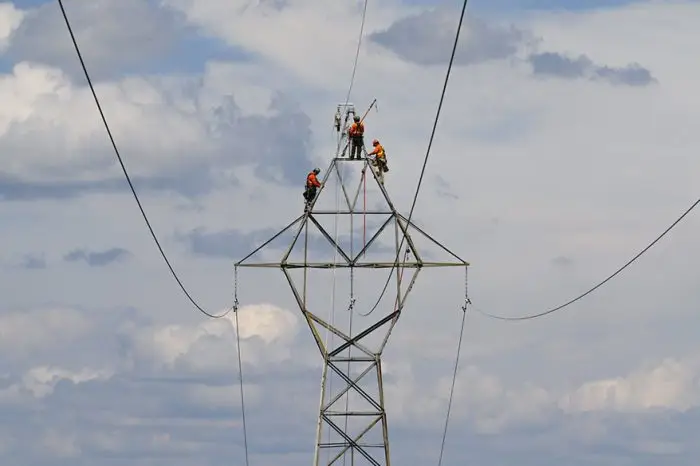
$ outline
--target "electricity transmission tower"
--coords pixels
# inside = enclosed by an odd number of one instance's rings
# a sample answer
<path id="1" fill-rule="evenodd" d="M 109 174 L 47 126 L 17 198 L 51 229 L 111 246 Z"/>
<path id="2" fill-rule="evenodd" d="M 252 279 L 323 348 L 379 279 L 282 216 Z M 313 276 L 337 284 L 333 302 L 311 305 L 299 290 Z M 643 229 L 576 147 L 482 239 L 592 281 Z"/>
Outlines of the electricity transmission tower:
<path id="1" fill-rule="evenodd" d="M 396 210 L 384 186 L 382 174 L 367 156 L 354 160 L 335 156 L 323 174 L 322 186 L 309 209 L 236 264 L 236 267 L 280 268 L 287 280 L 296 302 L 323 358 L 324 364 L 321 381 L 321 394 L 314 461 L 314 466 L 340 464 L 390 466 L 389 440 L 382 370 L 382 354 L 417 277 L 422 268 L 458 266 L 466 269 L 469 265 Z M 377 289 L 367 300 L 356 300 L 355 289 Z M 336 296 L 342 294 L 350 298 L 343 303 L 339 319 L 336 313 Z M 331 305 L 318 297 L 330 291 Z M 328 317 L 324 318 L 320 311 L 329 308 Z M 335 199 L 327 192 L 335 189 Z M 338 145 L 338 155 L 341 149 L 342 136 Z M 264 256 L 251 261 L 256 254 Z M 277 254 L 264 251 L 277 250 Z M 347 111 L 354 114 L 354 107 Z"/>

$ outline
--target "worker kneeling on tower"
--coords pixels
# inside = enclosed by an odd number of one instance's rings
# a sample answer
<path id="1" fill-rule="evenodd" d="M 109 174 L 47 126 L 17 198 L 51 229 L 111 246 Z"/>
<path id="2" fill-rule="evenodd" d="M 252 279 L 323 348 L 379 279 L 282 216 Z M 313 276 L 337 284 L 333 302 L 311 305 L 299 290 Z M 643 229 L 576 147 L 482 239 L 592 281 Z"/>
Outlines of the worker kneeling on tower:
<path id="1" fill-rule="evenodd" d="M 383 172 L 387 172 L 389 171 L 386 158 L 386 153 L 383 147 L 377 139 L 374 139 L 372 144 L 374 148 L 373 151 L 368 154 L 370 156 L 374 156 L 374 162 L 377 167 Z"/>

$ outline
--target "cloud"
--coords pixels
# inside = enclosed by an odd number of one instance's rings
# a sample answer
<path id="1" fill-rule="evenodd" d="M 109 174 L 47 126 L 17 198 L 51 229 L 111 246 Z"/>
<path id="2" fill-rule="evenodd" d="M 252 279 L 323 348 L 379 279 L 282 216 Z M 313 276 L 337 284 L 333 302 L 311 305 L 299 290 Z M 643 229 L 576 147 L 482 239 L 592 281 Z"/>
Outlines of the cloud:
<path id="1" fill-rule="evenodd" d="M 441 8 L 400 19 L 383 31 L 370 33 L 369 40 L 391 50 L 401 58 L 422 65 L 434 65 L 446 63 L 450 57 L 457 25 L 455 11 Z M 459 36 L 461 42 L 455 57 L 455 65 L 469 65 L 482 63 L 491 60 L 498 60 L 510 58 L 516 55 L 524 45 L 528 45 L 533 39 L 525 32 L 513 26 L 508 28 L 487 23 L 470 15 L 465 15 L 464 34 Z"/>
<path id="2" fill-rule="evenodd" d="M 0 4 L 0 51 L 5 52 L 21 25 L 25 17 L 25 12 L 17 8 L 12 2 L 4 2 Z"/>
<path id="3" fill-rule="evenodd" d="M 236 178 L 230 174 L 233 168 L 245 164 L 255 167 L 254 175 L 266 182 L 297 183 L 300 166 L 309 165 L 309 119 L 282 94 L 270 95 L 268 115 L 245 115 L 225 88 L 224 79 L 236 72 L 234 68 L 212 66 L 207 78 L 198 82 L 185 78 L 170 80 L 132 78 L 117 84 L 104 84 L 97 89 L 105 109 L 120 108 L 124 115 L 118 118 L 107 115 L 112 131 L 137 188 L 174 191 L 188 197 L 200 195 L 218 185 L 236 183 Z M 61 71 L 40 65 L 21 63 L 0 80 L 0 95 L 4 92 L 10 105 L 6 106 L 4 117 L 0 114 L 1 148 L 7 159 L 0 176 L 0 195 L 9 200 L 71 197 L 81 193 L 125 190 L 123 178 L 96 112 L 89 89 L 73 87 Z M 120 102 L 120 96 L 127 96 L 127 102 Z M 9 154 L 24 154 L 10 158 Z"/>
<path id="4" fill-rule="evenodd" d="M 308 239 L 306 243 L 306 229 L 297 237 L 302 224 L 298 223 L 285 232 L 278 236 L 284 226 L 243 233 L 239 230 L 231 229 L 214 232 L 207 232 L 203 229 L 195 229 L 184 235 L 178 235 L 179 239 L 187 244 L 192 253 L 207 257 L 240 260 L 252 253 L 256 253 L 246 262 L 254 262 L 265 257 L 274 262 L 281 260 L 288 249 L 292 247 L 290 258 L 300 260 L 303 249 L 307 247 L 311 256 L 306 257 L 310 261 L 332 261 L 335 256 L 342 253 L 350 255 L 352 250 L 355 255 L 363 246 L 363 225 L 355 227 L 353 237 L 348 233 L 337 234 L 330 221 L 320 217 L 316 220 L 333 241 L 329 240 L 316 225 L 313 221 L 309 221 Z M 393 253 L 396 248 L 386 244 L 386 234 L 369 247 L 372 253 Z M 369 239 L 377 232 L 379 225 L 374 225 L 371 220 L 365 231 L 365 238 Z M 337 253 L 333 243 L 337 244 L 340 249 Z M 350 248 L 353 243 L 354 249 Z"/>
<path id="5" fill-rule="evenodd" d="M 587 78 L 593 80 L 603 80 L 615 84 L 623 84 L 633 86 L 643 86 L 656 82 L 649 70 L 636 63 L 620 68 L 594 64 L 592 60 L 585 55 L 581 55 L 576 59 L 572 59 L 563 54 L 555 52 L 537 52 L 543 42 L 543 38 L 537 38 L 530 32 L 512 25 L 507 26 L 489 23 L 466 13 L 464 27 L 464 33 L 460 35 L 460 44 L 456 53 L 454 63 L 463 66 L 480 64 L 494 60 L 514 59 L 525 53 L 529 53 L 525 60 L 531 64 L 535 76 L 554 76 L 567 79 Z M 385 30 L 371 33 L 368 38 L 373 42 L 392 51 L 401 59 L 422 65 L 434 65 L 443 64 L 448 61 L 456 30 L 456 11 L 443 7 L 399 19 Z"/>
<path id="6" fill-rule="evenodd" d="M 159 7 L 154 2 L 138 0 L 126 0 L 114 3 L 106 0 L 98 0 L 89 4 L 80 1 L 66 0 L 64 6 L 88 69 L 96 81 L 145 64 L 161 55 L 172 53 L 178 34 L 184 31 L 182 22 L 169 11 Z M 76 80 L 83 80 L 82 71 L 63 18 L 55 5 L 49 2 L 24 12 L 24 19 L 13 35 L 7 54 L 14 60 L 38 62 L 51 66 L 62 67 Z M 129 28 L 123 27 L 128 22 Z"/>
<path id="7" fill-rule="evenodd" d="M 552 262 L 553 264 L 559 267 L 567 267 L 572 266 L 574 262 L 569 258 L 564 256 L 558 256 L 554 258 L 553 257 Z"/>
<path id="8" fill-rule="evenodd" d="M 228 230 L 208 233 L 200 229 L 192 231 L 185 235 L 181 236 L 182 240 L 187 242 L 192 252 L 198 255 L 240 260 L 277 234 L 283 227 L 279 229 L 266 229 L 248 233 L 242 233 L 238 230 Z M 277 249 L 280 260 L 286 249 L 295 244 L 294 238 L 299 228 L 298 226 L 277 237 L 272 246 L 266 247 Z M 326 252 L 333 247 L 331 243 L 319 233 L 310 238 L 309 248 Z"/>
<path id="9" fill-rule="evenodd" d="M 569 412 L 606 411 L 631 412 L 641 412 L 657 409 L 667 409 L 683 412 L 700 406 L 700 398 L 697 394 L 697 389 L 700 385 L 700 375 L 696 361 L 681 361 L 670 358 L 661 362 L 658 366 L 636 372 L 626 377 L 590 382 L 585 384 L 561 400 L 560 405 Z"/>
<path id="10" fill-rule="evenodd" d="M 302 61 L 298 57 L 298 50 L 315 50 L 318 46 L 318 37 L 324 37 L 324 45 L 336 51 L 345 50 L 349 53 L 356 48 L 357 30 L 363 6 L 358 3 L 323 4 L 315 0 L 290 0 L 285 2 L 236 0 L 228 3 L 217 0 L 194 1 L 190 0 L 166 0 L 165 5 L 182 13 L 189 22 L 209 34 L 220 38 L 231 46 L 240 48 L 271 66 L 271 71 L 283 72 L 283 82 L 280 86 L 285 87 L 291 84 L 295 87 L 300 81 L 323 88 L 329 85 L 327 76 L 350 72 L 346 56 L 338 53 L 307 53 Z M 368 17 L 380 19 L 394 13 L 401 2 L 394 1 L 368 6 Z M 301 23 L 314 24 L 315 34 L 299 33 L 297 26 Z M 262 36 L 258 32 L 261 27 L 275 32 Z M 294 37 L 295 41 L 286 41 L 286 37 Z M 221 18 L 230 18 L 227 23 Z M 358 19 L 356 24 L 352 18 Z"/>
<path id="11" fill-rule="evenodd" d="M 453 418 L 457 424 L 464 420 L 477 432 L 483 434 L 507 434 L 533 425 L 545 425 L 569 415 L 573 421 L 585 421 L 588 417 L 595 416 L 602 420 L 613 419 L 625 419 L 625 417 L 613 417 L 611 413 L 623 413 L 630 416 L 645 416 L 651 419 L 696 412 L 700 407 L 700 398 L 696 395 L 700 376 L 696 354 L 681 359 L 669 358 L 614 379 L 587 381 L 576 387 L 561 389 L 547 388 L 528 383 L 508 388 L 502 379 L 487 372 L 482 368 L 467 363 L 462 366 L 456 383 Z M 405 424 L 419 423 L 423 419 L 427 430 L 439 425 L 449 391 L 451 378 L 444 376 L 417 387 L 414 372 L 404 372 L 390 383 L 390 389 L 396 393 L 390 403 L 394 418 Z"/>
<path id="12" fill-rule="evenodd" d="M 56 308 L 38 309 L 25 312 L 0 313 L 0 327 L 2 334 L 1 345 L 6 354 L 3 358 L 3 362 L 16 359 L 26 363 L 28 355 L 33 354 L 46 355 L 45 351 L 51 352 L 59 349 L 63 344 L 69 344 L 72 340 L 86 337 L 92 327 L 92 323 L 86 315 L 77 310 Z"/>
<path id="13" fill-rule="evenodd" d="M 231 347 L 233 335 L 232 319 L 192 325 L 152 325 L 141 316 L 122 310 L 100 313 L 69 310 L 34 309 L 29 315 L 17 312 L 3 313 L 2 329 L 8 329 L 8 335 L 25 335 L 24 343 L 17 349 L 26 351 L 28 340 L 23 329 L 35 329 L 33 343 L 34 357 L 20 359 L 25 365 L 16 366 L 8 373 L 0 390 L 0 404 L 10 408 L 30 425 L 38 420 L 32 407 L 43 406 L 42 422 L 36 425 L 35 435 L 52 441 L 40 442 L 35 449 L 20 448 L 3 453 L 25 463 L 30 456 L 41 456 L 46 461 L 59 461 L 59 457 L 77 455 L 85 460 L 104 461 L 104 455 L 135 459 L 143 455 L 165 458 L 184 452 L 202 453 L 225 437 L 229 439 L 227 451 L 239 454 L 241 445 L 240 407 L 235 374 L 230 368 L 236 367 Z M 247 407 L 251 418 L 251 433 L 263 440 L 257 421 L 263 408 L 274 407 L 291 414 L 283 399 L 301 394 L 296 374 L 289 373 L 284 387 L 268 383 L 267 369 L 279 372 L 275 379 L 285 381 L 285 367 L 299 351 L 295 346 L 298 317 L 288 311 L 270 305 L 245 306 L 239 310 L 240 333 L 246 382 Z M 64 356 L 101 341 L 99 357 L 70 362 Z M 30 431 L 16 428 L 2 437 L 17 446 L 30 441 Z M 36 364 L 37 350 L 43 350 L 44 359 L 52 348 L 59 348 L 63 356 L 50 363 Z M 55 439 L 58 431 L 73 446 L 57 453 Z M 269 451 L 271 446 L 257 441 L 251 443 L 253 456 Z M 214 453 L 205 453 L 204 464 L 212 464 L 223 453 L 215 448 Z M 291 416 L 290 421 L 276 420 L 279 429 L 289 428 L 295 417 Z M 61 332 L 58 327 L 63 321 L 72 333 Z M 90 323 L 89 327 L 75 326 L 76 320 Z M 57 334 L 61 342 L 40 335 Z M 7 327 L 8 322 L 20 322 L 25 326 Z M 76 405 L 82 406 L 77 416 L 71 416 Z M 302 405 L 312 406 L 312 400 L 303 400 Z M 303 354 L 297 370 L 304 368 Z M 125 392 L 139 395 L 124 397 Z M 3 336 L 2 343 L 12 344 Z"/>
<path id="14" fill-rule="evenodd" d="M 19 177 L 0 174 L 0 199 L 7 201 L 26 201 L 52 199 L 58 200 L 74 198 L 86 195 L 123 192 L 129 187 L 124 177 L 92 181 L 24 181 Z M 139 188 L 137 193 L 159 191 L 173 192 L 190 199 L 195 199 L 211 191 L 211 174 L 206 167 L 198 167 L 194 166 L 187 170 L 178 171 L 174 170 L 167 174 L 148 176 L 130 176 L 132 183 Z"/>
<path id="15" fill-rule="evenodd" d="M 644 86 L 656 82 L 648 69 L 642 67 L 638 64 L 632 64 L 622 68 L 595 65 L 587 56 L 581 55 L 575 60 L 557 53 L 546 52 L 531 55 L 528 59 L 532 66 L 534 75 L 553 76 L 568 79 L 587 78 L 593 80 L 600 79 L 616 84 L 624 84 L 632 86 Z"/>
<path id="16" fill-rule="evenodd" d="M 47 264 L 46 265 L 46 260 L 43 254 L 38 255 L 30 254 L 24 257 L 21 267 L 32 270 L 37 269 L 45 269 Z"/>
<path id="17" fill-rule="evenodd" d="M 411 466 L 436 460 L 439 450 L 465 293 L 484 311 L 518 316 L 552 307 L 588 289 L 646 245 L 696 197 L 700 117 L 693 90 L 700 73 L 691 45 L 698 42 L 698 8 L 694 3 L 655 3 L 582 12 L 534 12 L 508 19 L 506 12 L 484 24 L 491 30 L 516 30 L 543 39 L 534 52 L 519 44 L 517 54 L 482 61 L 454 69 L 413 220 L 472 264 L 467 281 L 462 270 L 422 269 L 384 353 L 383 368 L 393 461 Z M 86 89 L 66 66 L 24 61 L 0 79 L 0 154 L 3 172 L 0 233 L 4 254 L 19 263 L 27 251 L 61 259 L 78 245 L 89 245 L 80 261 L 115 244 L 132 255 L 117 267 L 76 267 L 61 263 L 42 271 L 0 267 L 0 400 L 7 423 L 0 427 L 0 459 L 6 464 L 191 464 L 221 464 L 221 458 L 244 458 L 234 315 L 211 322 L 195 311 L 174 283 L 143 224 Z M 331 128 L 336 103 L 345 99 L 363 4 L 292 0 L 284 4 L 173 0 L 191 28 L 249 54 L 248 62 L 212 60 L 206 67 L 178 73 L 126 64 L 130 77 L 104 76 L 97 91 L 154 229 L 188 291 L 207 311 L 218 312 L 238 297 L 250 463 L 303 465 L 313 456 L 322 360 L 299 306 L 354 334 L 394 310 L 394 281 L 386 270 L 324 270 L 293 274 L 297 289 L 307 291 L 301 306 L 278 270 L 242 269 L 232 285 L 232 261 L 302 212 L 303 177 L 313 165 L 325 168 L 337 142 Z M 469 311 L 445 454 L 447 463 L 540 465 L 693 464 L 697 462 L 698 296 L 693 264 L 700 218 L 691 215 L 629 269 L 584 299 L 550 317 L 517 323 L 496 322 Z M 380 108 L 367 116 L 368 137 L 381 139 L 389 152 L 388 192 L 403 214 L 411 206 L 444 77 L 444 66 L 420 66 L 365 39 L 351 99 L 361 108 L 377 97 Z M 534 79 L 528 55 L 546 51 L 572 58 L 584 54 L 599 67 L 641 62 L 659 79 L 656 86 L 593 85 L 586 79 Z M 367 34 L 383 31 L 394 22 L 420 13 L 425 7 L 389 1 L 369 4 Z M 336 207 L 335 189 L 322 195 L 328 209 Z M 359 244 L 365 217 L 358 215 L 353 226 Z M 551 258 L 567 258 L 574 266 L 558 267 Z M 351 226 L 339 220 L 339 236 L 348 235 Z M 328 215 L 323 225 L 333 232 L 334 218 Z"/>
<path id="18" fill-rule="evenodd" d="M 71 262 L 83 261 L 91 267 L 102 267 L 124 259 L 131 255 L 128 251 L 122 248 L 113 248 L 99 252 L 90 252 L 83 249 L 74 250 L 64 256 L 64 261 Z"/>
<path id="19" fill-rule="evenodd" d="M 270 230 L 266 230 L 254 233 L 244 234 L 237 230 L 222 231 L 214 233 L 208 233 L 201 230 L 194 230 L 183 236 L 183 240 L 187 241 L 192 252 L 197 254 L 214 257 L 221 257 L 231 259 L 241 258 L 246 254 L 252 251 L 256 246 L 256 239 L 265 236 L 271 236 L 275 233 Z"/>
<path id="20" fill-rule="evenodd" d="M 39 420 L 33 409 L 42 406 L 41 423 L 36 423 L 33 438 L 45 438 L 35 449 L 18 448 L 10 452 L 17 461 L 26 461 L 30 455 L 49 461 L 72 455 L 99 463 L 108 457 L 167 458 L 184 453 L 201 455 L 205 464 L 212 464 L 223 455 L 243 455 L 235 354 L 233 318 L 192 324 L 162 325 L 151 322 L 141 313 L 114 309 L 107 312 L 35 309 L 28 314 L 4 311 L 2 325 L 10 335 L 27 334 L 21 330 L 34 329 L 33 338 L 24 340 L 11 370 L 6 365 L 0 395 L 0 404 L 33 425 Z M 564 391 L 527 384 L 515 387 L 477 365 L 465 362 L 458 378 L 446 454 L 455 461 L 465 455 L 503 459 L 523 454 L 535 461 L 541 448 L 556 457 L 541 464 L 554 465 L 558 458 L 571 458 L 586 466 L 592 445 L 597 445 L 597 461 L 612 465 L 619 456 L 645 459 L 649 453 L 691 455 L 695 444 L 693 435 L 673 435 L 664 440 L 661 425 L 697 425 L 700 400 L 695 396 L 700 367 L 692 359 L 670 360 L 638 370 L 620 379 L 617 386 L 628 385 L 624 393 L 641 395 L 633 406 L 623 400 L 626 417 L 610 417 L 610 390 L 589 390 L 591 386 L 606 382 L 594 380 Z M 252 305 L 239 310 L 250 453 L 265 465 L 281 454 L 289 455 L 294 464 L 302 464 L 313 451 L 294 446 L 313 434 L 320 357 L 307 340 L 311 338 L 298 314 L 272 305 Z M 400 356 L 384 368 L 392 439 L 397 459 L 433 455 L 449 389 L 449 376 L 425 377 L 431 371 Z M 3 438 L 17 446 L 30 442 L 31 431 L 16 427 Z M 99 354 L 83 354 L 83 361 L 65 358 L 75 351 L 101 341 Z M 67 441 L 66 448 L 56 450 L 58 438 Z M 635 434 L 643 426 L 646 438 Z M 61 356 L 46 359 L 58 349 Z M 60 342 L 45 335 L 60 335 Z M 474 448 L 464 449 L 465 442 Z"/>

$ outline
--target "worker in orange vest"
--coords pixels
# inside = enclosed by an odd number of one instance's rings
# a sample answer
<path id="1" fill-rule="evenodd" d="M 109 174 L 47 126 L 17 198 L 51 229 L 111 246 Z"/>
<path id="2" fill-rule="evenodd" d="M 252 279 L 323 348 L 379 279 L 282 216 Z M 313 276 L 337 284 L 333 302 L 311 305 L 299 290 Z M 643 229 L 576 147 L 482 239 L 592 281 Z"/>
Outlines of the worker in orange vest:
<path id="1" fill-rule="evenodd" d="M 383 147 L 377 139 L 374 139 L 372 143 L 374 148 L 372 152 L 368 153 L 369 156 L 375 156 L 374 160 L 381 171 L 385 172 L 389 171 L 386 158 L 386 153 Z"/>
<path id="2" fill-rule="evenodd" d="M 351 145 L 350 155 L 350 159 L 358 159 L 362 158 L 362 152 L 364 149 L 363 134 L 364 136 L 364 124 L 360 121 L 360 117 L 356 114 L 354 117 L 354 122 L 348 130 L 349 141 Z"/>
<path id="3" fill-rule="evenodd" d="M 306 187 L 303 196 L 306 201 L 305 210 L 307 210 L 316 196 L 317 188 L 321 188 L 321 184 L 316 176 L 320 173 L 320 168 L 316 168 L 307 175 L 306 183 Z"/>

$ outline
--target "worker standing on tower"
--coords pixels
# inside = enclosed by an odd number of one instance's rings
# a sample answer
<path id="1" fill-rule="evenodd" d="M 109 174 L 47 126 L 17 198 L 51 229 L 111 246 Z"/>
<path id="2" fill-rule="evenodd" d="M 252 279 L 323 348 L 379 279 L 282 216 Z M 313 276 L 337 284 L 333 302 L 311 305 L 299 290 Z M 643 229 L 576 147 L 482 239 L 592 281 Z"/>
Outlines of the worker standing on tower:
<path id="1" fill-rule="evenodd" d="M 362 158 L 362 152 L 364 148 L 363 136 L 364 134 L 364 124 L 360 121 L 360 117 L 356 114 L 354 117 L 354 122 L 348 130 L 348 134 L 351 146 L 350 155 L 350 159 L 358 159 Z"/>
<path id="2" fill-rule="evenodd" d="M 315 198 L 317 192 L 317 188 L 321 187 L 321 184 L 316 176 L 320 173 L 320 168 L 316 168 L 307 175 L 306 183 L 306 187 L 303 196 L 306 199 L 305 210 L 306 212 Z"/>
<path id="3" fill-rule="evenodd" d="M 374 156 L 375 163 L 382 172 L 387 172 L 389 171 L 387 163 L 385 150 L 378 140 L 374 139 L 372 144 L 374 148 L 372 152 L 368 153 L 369 156 Z"/>

